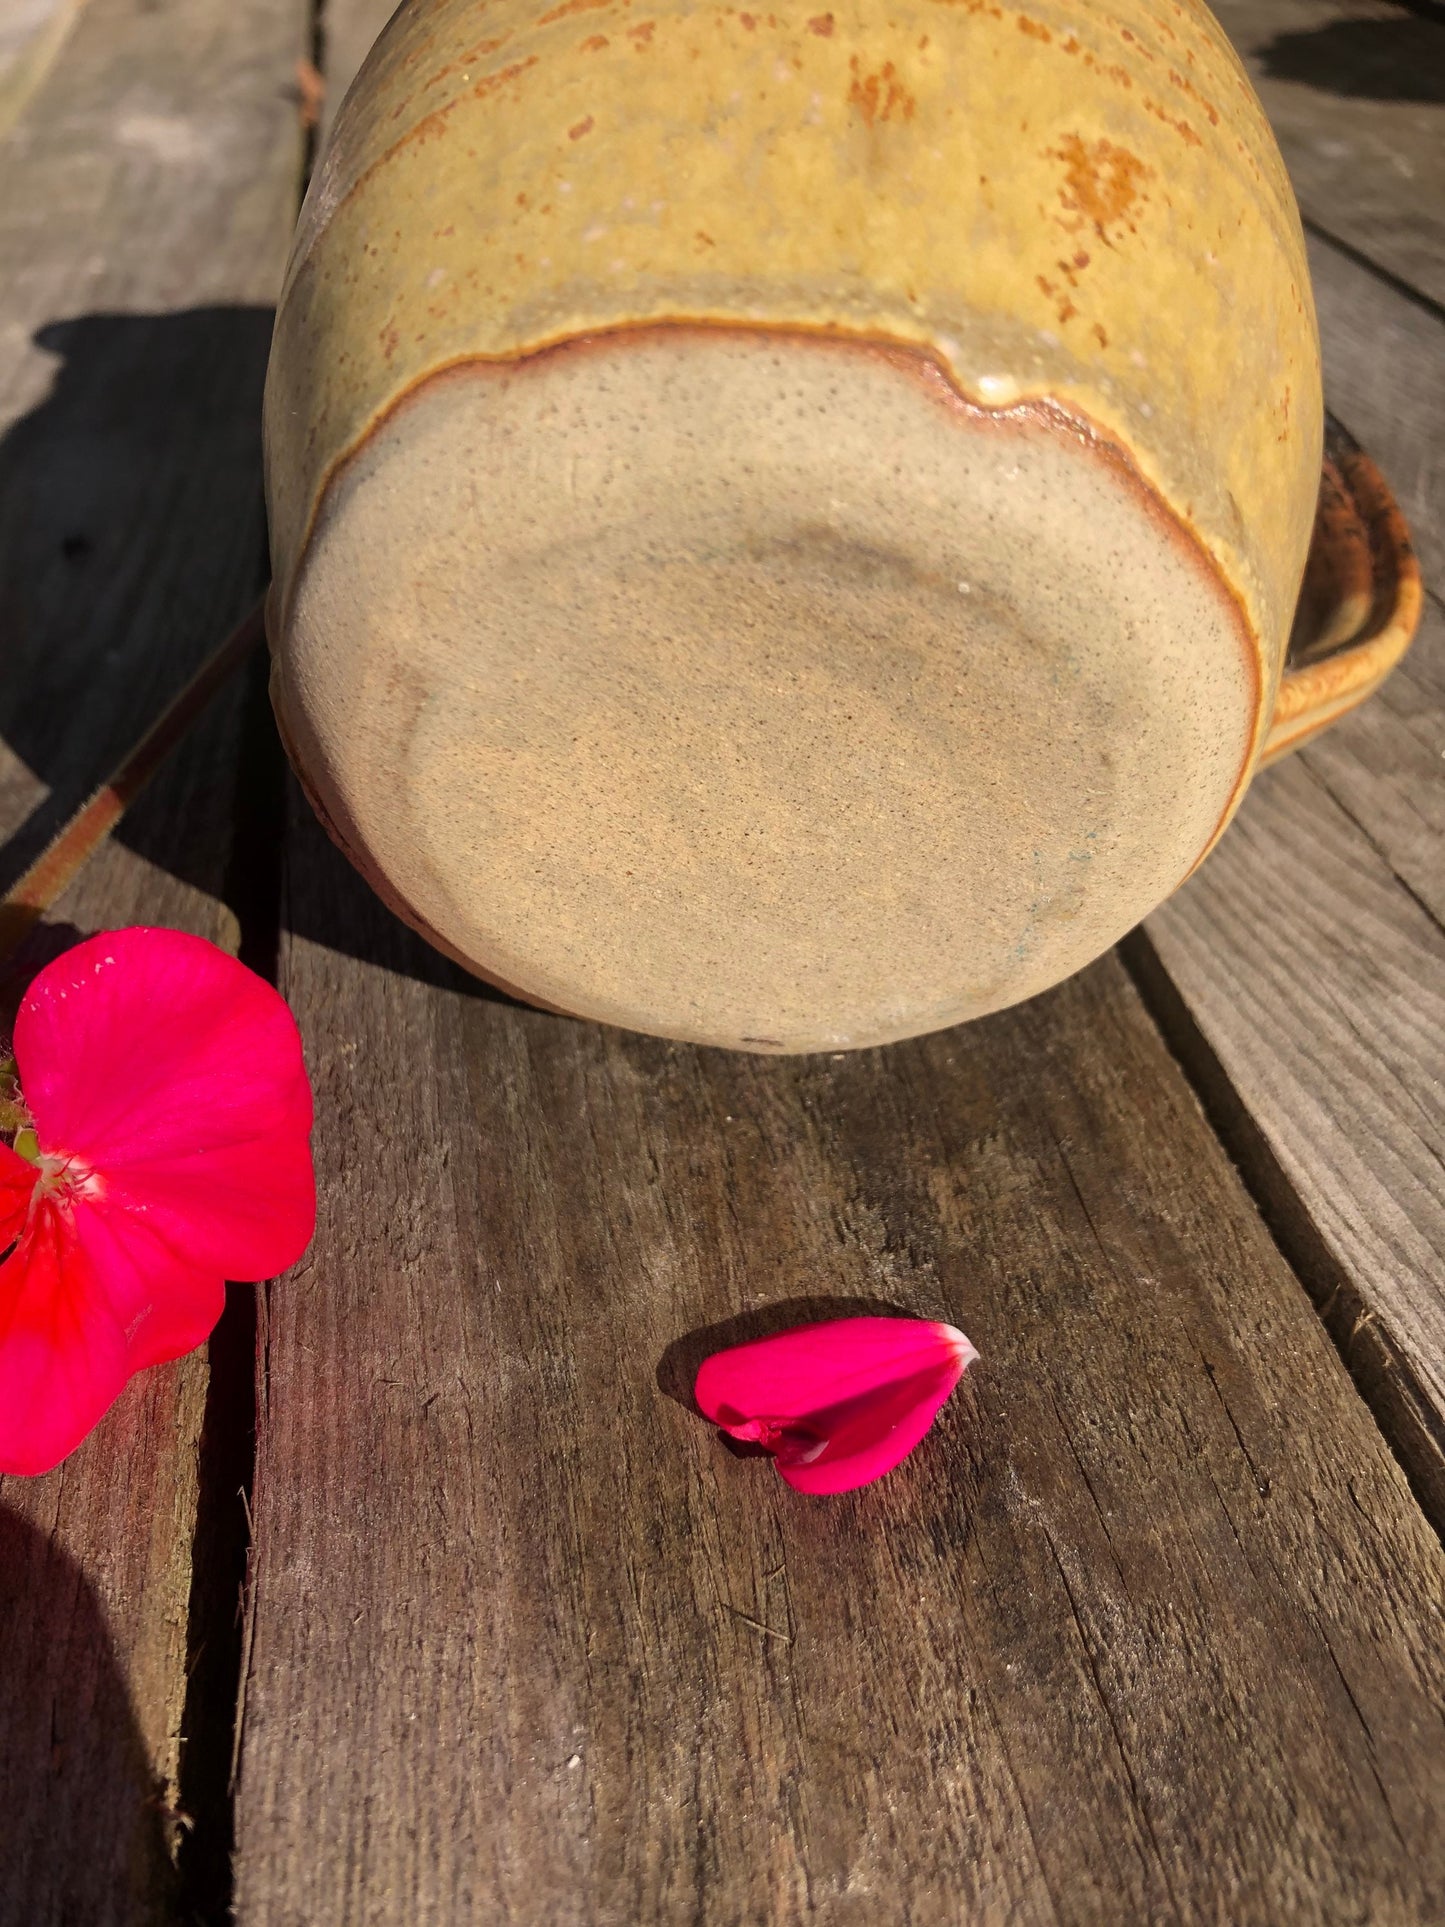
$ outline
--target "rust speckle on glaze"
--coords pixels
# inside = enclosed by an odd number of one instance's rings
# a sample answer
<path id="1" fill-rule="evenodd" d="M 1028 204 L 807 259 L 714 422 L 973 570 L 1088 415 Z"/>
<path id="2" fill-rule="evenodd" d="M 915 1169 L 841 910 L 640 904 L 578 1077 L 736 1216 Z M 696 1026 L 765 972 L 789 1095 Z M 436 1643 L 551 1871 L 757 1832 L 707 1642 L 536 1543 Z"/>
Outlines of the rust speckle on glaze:
<path id="1" fill-rule="evenodd" d="M 592 131 L 595 124 L 594 117 L 589 115 L 568 129 L 568 139 L 574 142 L 582 138 Z"/>
<path id="2" fill-rule="evenodd" d="M 890 121 L 896 116 L 902 120 L 912 120 L 916 109 L 916 99 L 899 78 L 893 62 L 886 62 L 877 72 L 863 74 L 857 55 L 850 59 L 850 70 L 853 76 L 847 98 L 868 126 Z"/>
<path id="3" fill-rule="evenodd" d="M 559 20 L 590 11 L 606 10 L 614 4 L 616 0 L 561 0 L 561 4 L 554 7 L 539 17 L 538 24 L 544 26 L 552 24 Z"/>
<path id="4" fill-rule="evenodd" d="M 397 156 L 412 147 L 418 147 L 442 134 L 449 119 L 469 96 L 459 95 L 433 110 L 402 135 L 362 172 L 348 191 L 348 199 Z M 538 64 L 538 56 L 532 55 L 485 76 L 470 89 L 470 98 L 481 100 L 509 82 L 515 81 Z M 586 0 L 589 5 L 610 3 L 610 0 Z"/>
<path id="5" fill-rule="evenodd" d="M 472 98 L 480 100 L 508 84 L 517 80 L 531 68 L 537 65 L 537 56 L 533 55 L 509 65 L 483 78 L 471 88 Z"/>
<path id="6" fill-rule="evenodd" d="M 437 87 L 454 73 L 465 75 L 470 68 L 478 62 L 501 50 L 512 37 L 508 32 L 497 36 L 482 40 L 455 57 L 421 83 L 423 91 L 429 91 Z"/>
<path id="7" fill-rule="evenodd" d="M 1106 245 L 1115 246 L 1108 228 L 1122 224 L 1132 233 L 1138 231 L 1132 217 L 1147 199 L 1142 183 L 1152 178 L 1154 170 L 1133 153 L 1101 136 L 1090 143 L 1077 133 L 1064 134 L 1057 147 L 1046 150 L 1047 156 L 1063 163 L 1066 179 L 1057 192 L 1065 211 L 1077 218 L 1059 222 L 1068 232 L 1077 232 L 1087 224 Z"/>
<path id="8" fill-rule="evenodd" d="M 1145 111 L 1162 124 L 1171 128 L 1188 144 L 1195 147 L 1202 147 L 1202 141 L 1197 131 L 1188 121 L 1174 116 L 1162 105 L 1148 96 L 1143 96 L 1143 104 Z"/>
<path id="9" fill-rule="evenodd" d="M 825 38 L 831 37 L 834 31 L 834 15 L 829 13 L 812 16 L 807 23 L 808 30 L 814 35 Z"/>

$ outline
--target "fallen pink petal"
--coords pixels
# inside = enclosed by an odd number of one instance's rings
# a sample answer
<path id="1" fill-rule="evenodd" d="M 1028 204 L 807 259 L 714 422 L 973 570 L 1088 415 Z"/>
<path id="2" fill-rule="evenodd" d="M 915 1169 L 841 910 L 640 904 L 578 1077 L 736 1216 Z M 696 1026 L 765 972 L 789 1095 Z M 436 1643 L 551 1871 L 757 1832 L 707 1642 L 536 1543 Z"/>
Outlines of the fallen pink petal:
<path id="1" fill-rule="evenodd" d="M 92 937 L 39 973 L 18 1011 L 13 1042 L 18 1098 L 8 1108 L 15 1149 L 0 1141 L 0 1253 L 0 1328 L 0 1472 L 33 1474 L 48 1471 L 87 1436 L 134 1373 L 204 1343 L 222 1311 L 226 1280 L 261 1280 L 288 1268 L 304 1251 L 314 1228 L 315 1196 L 310 1144 L 312 1098 L 295 1021 L 280 994 L 235 959 L 201 939 L 169 930 L 133 928 Z"/>
<path id="2" fill-rule="evenodd" d="M 694 1392 L 702 1413 L 737 1441 L 757 1443 L 770 1453 L 780 1476 L 797 1490 L 812 1494 L 842 1493 L 875 1480 L 901 1462 L 922 1439 L 965 1370 L 979 1355 L 964 1334 L 950 1325 L 900 1317 L 852 1317 L 801 1326 L 715 1353 L 700 1366 Z"/>

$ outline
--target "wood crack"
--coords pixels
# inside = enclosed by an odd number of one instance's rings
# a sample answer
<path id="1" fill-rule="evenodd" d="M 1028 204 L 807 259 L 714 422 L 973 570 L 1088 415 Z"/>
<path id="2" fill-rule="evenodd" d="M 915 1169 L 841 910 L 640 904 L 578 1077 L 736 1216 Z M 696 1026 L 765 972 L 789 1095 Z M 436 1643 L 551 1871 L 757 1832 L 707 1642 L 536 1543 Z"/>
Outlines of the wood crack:
<path id="1" fill-rule="evenodd" d="M 1100 1673 L 1096 1657 L 1071 1583 L 1052 1534 L 1045 1525 L 1041 1533 L 1051 1555 L 1066 1597 L 1095 1695 L 1113 1736 L 1119 1761 L 1129 1789 L 1131 1805 L 1149 1841 L 1156 1864 L 1177 1917 L 1182 1917 L 1166 1861 L 1145 1803 L 1123 1735 Z"/>
<path id="2" fill-rule="evenodd" d="M 1322 773 L 1307 747 L 1300 752 L 1300 759 L 1310 778 L 1347 819 L 1386 868 L 1394 881 L 1441 935 L 1445 935 L 1445 922 L 1438 911 L 1427 901 L 1401 872 L 1387 850 L 1367 824 L 1361 819 Z"/>
<path id="3" fill-rule="evenodd" d="M 1408 1852 L 1408 1845 L 1394 1813 L 1388 1791 L 1381 1775 L 1375 1753 L 1375 1740 L 1371 1726 L 1341 1665 L 1332 1643 L 1322 1626 L 1316 1626 L 1320 1639 L 1367 1742 L 1366 1759 L 1391 1828 L 1402 1852 Z"/>
<path id="4" fill-rule="evenodd" d="M 1126 1595 L 1132 1599 L 1132 1594 L 1109 1529 L 1108 1522 L 1093 1483 L 1056 1398 L 1050 1389 L 1048 1396 L 1063 1438 L 1073 1458 L 1088 1493 L 1108 1545 L 1111 1558 L 1121 1585 Z"/>
<path id="5" fill-rule="evenodd" d="M 1270 1478 L 1257 1467 L 1219 1384 L 1216 1369 L 1210 1361 L 1202 1359 L 1203 1368 L 1214 1393 L 1234 1435 L 1240 1451 L 1245 1460 L 1260 1498 L 1267 1499 L 1272 1489 Z"/>
<path id="6" fill-rule="evenodd" d="M 1319 242 L 1331 248 L 1437 321 L 1445 323 L 1445 306 L 1401 276 L 1374 259 L 1364 251 L 1345 240 L 1314 217 L 1300 212 L 1303 229 Z"/>

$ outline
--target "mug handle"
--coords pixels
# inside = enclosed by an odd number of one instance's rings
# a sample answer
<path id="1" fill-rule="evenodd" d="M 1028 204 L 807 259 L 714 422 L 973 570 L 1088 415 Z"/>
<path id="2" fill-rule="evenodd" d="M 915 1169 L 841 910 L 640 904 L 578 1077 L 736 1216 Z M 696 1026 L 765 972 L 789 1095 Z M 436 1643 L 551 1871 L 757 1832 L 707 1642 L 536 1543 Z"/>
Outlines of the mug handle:
<path id="1" fill-rule="evenodd" d="M 1405 654 L 1420 622 L 1423 594 L 1419 565 L 1404 517 L 1377 466 L 1333 417 L 1327 415 L 1321 489 L 1310 549 L 1274 713 L 1261 756 L 1262 766 L 1300 746 L 1372 694 Z"/>

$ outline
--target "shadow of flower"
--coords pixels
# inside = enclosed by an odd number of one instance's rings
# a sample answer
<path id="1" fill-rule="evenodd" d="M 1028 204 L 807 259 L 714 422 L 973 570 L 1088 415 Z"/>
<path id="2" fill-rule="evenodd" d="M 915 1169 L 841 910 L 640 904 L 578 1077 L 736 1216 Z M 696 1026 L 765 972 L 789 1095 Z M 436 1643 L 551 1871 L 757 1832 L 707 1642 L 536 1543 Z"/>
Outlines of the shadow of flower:
<path id="1" fill-rule="evenodd" d="M 88 1927 L 171 1918 L 176 1904 L 175 1876 L 167 1851 L 161 1788 L 154 1782 L 127 1685 L 118 1664 L 101 1605 L 82 1571 L 48 1533 L 4 1505 L 0 1509 L 0 1920 L 19 1923 L 82 1922 Z"/>

